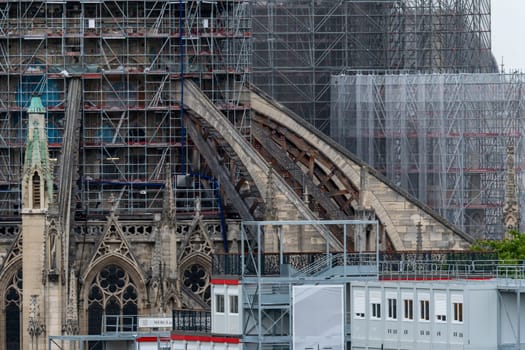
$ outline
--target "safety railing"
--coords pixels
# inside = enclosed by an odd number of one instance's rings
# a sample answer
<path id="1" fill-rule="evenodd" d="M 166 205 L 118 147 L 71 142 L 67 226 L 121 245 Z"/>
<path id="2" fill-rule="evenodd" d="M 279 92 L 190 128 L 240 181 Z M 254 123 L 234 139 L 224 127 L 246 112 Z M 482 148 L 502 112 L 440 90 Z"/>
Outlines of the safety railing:
<path id="1" fill-rule="evenodd" d="M 102 321 L 101 330 L 103 334 L 128 333 L 132 332 L 136 332 L 138 327 L 137 319 L 137 315 L 104 315 Z"/>
<path id="2" fill-rule="evenodd" d="M 338 260 L 338 258 L 343 255 L 341 253 L 333 255 L 330 254 L 326 255 L 301 269 L 297 271 L 296 276 L 314 276 L 320 272 L 333 267 L 333 263 Z"/>
<path id="3" fill-rule="evenodd" d="M 200 332 L 207 333 L 211 332 L 211 312 L 207 311 L 174 310 L 173 311 L 173 331 L 183 331 Z"/>
<path id="4" fill-rule="evenodd" d="M 402 260 L 400 261 L 380 261 L 379 266 L 379 278 L 385 280 L 425 280 L 448 279 L 483 279 L 496 278 L 498 270 L 498 260 L 478 260 L 434 261 L 412 260 Z"/>
<path id="5" fill-rule="evenodd" d="M 520 277 L 522 262 L 515 262 L 515 268 L 510 268 L 511 265 L 503 265 L 497 258 L 497 254 L 493 253 L 465 252 L 411 252 L 381 253 L 377 256 L 375 252 L 356 253 L 352 252 L 345 255 L 339 252 L 329 253 L 305 253 L 261 254 L 259 264 L 256 258 L 247 254 L 242 258 L 240 254 L 215 254 L 212 258 L 212 275 L 231 275 L 240 276 L 242 272 L 242 265 L 244 261 L 244 273 L 248 276 L 255 276 L 259 271 L 261 276 L 274 275 L 281 275 L 285 264 L 291 276 L 302 277 L 312 277 L 331 268 L 342 266 L 364 267 L 377 267 L 374 271 L 380 279 L 388 280 L 407 279 L 439 279 L 508 278 L 513 276 Z M 362 269 L 363 273 L 370 277 L 370 269 Z M 354 276 L 357 270 L 351 270 Z"/>

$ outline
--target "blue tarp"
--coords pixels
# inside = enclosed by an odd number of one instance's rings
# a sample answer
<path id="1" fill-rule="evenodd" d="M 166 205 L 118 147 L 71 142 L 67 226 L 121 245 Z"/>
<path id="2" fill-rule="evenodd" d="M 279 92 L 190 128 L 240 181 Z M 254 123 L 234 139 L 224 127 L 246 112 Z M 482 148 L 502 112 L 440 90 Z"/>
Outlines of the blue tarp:
<path id="1" fill-rule="evenodd" d="M 30 104 L 31 97 L 36 96 L 40 96 L 44 107 L 53 107 L 59 105 L 61 101 L 60 98 L 60 92 L 58 86 L 58 81 L 55 79 L 48 79 L 43 75 L 29 75 L 27 76 L 23 76 L 21 81 L 17 89 L 16 100 L 18 106 L 23 107 L 28 107 Z"/>

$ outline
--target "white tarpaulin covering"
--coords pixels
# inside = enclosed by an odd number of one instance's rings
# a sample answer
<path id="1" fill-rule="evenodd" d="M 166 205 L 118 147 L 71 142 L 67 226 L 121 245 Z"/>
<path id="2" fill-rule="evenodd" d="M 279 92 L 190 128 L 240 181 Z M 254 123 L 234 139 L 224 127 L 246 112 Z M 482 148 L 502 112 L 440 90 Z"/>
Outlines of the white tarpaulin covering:
<path id="1" fill-rule="evenodd" d="M 337 350 L 344 350 L 344 291 L 342 285 L 333 285 L 313 286 L 293 286 L 293 350 L 320 350 L 324 349 Z"/>

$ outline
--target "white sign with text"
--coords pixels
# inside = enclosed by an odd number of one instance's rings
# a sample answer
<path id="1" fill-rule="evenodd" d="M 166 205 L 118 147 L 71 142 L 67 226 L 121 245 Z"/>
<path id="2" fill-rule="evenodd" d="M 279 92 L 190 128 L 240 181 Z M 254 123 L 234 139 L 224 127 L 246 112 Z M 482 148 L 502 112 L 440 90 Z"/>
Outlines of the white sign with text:
<path id="1" fill-rule="evenodd" d="M 172 328 L 173 323 L 172 322 L 172 318 L 168 317 L 139 317 L 138 320 L 138 324 L 139 328 Z"/>

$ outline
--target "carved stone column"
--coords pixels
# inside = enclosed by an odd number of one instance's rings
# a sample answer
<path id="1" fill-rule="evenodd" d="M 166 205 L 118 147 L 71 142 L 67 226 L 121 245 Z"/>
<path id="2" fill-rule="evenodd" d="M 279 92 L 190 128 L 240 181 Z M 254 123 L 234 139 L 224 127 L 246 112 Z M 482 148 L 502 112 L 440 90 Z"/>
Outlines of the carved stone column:
<path id="1" fill-rule="evenodd" d="M 45 334 L 45 326 L 42 322 L 40 318 L 40 313 L 38 299 L 38 295 L 31 295 L 30 298 L 29 311 L 28 326 L 27 330 L 29 335 L 31 339 L 31 345 L 32 349 L 38 349 L 39 338 Z"/>

